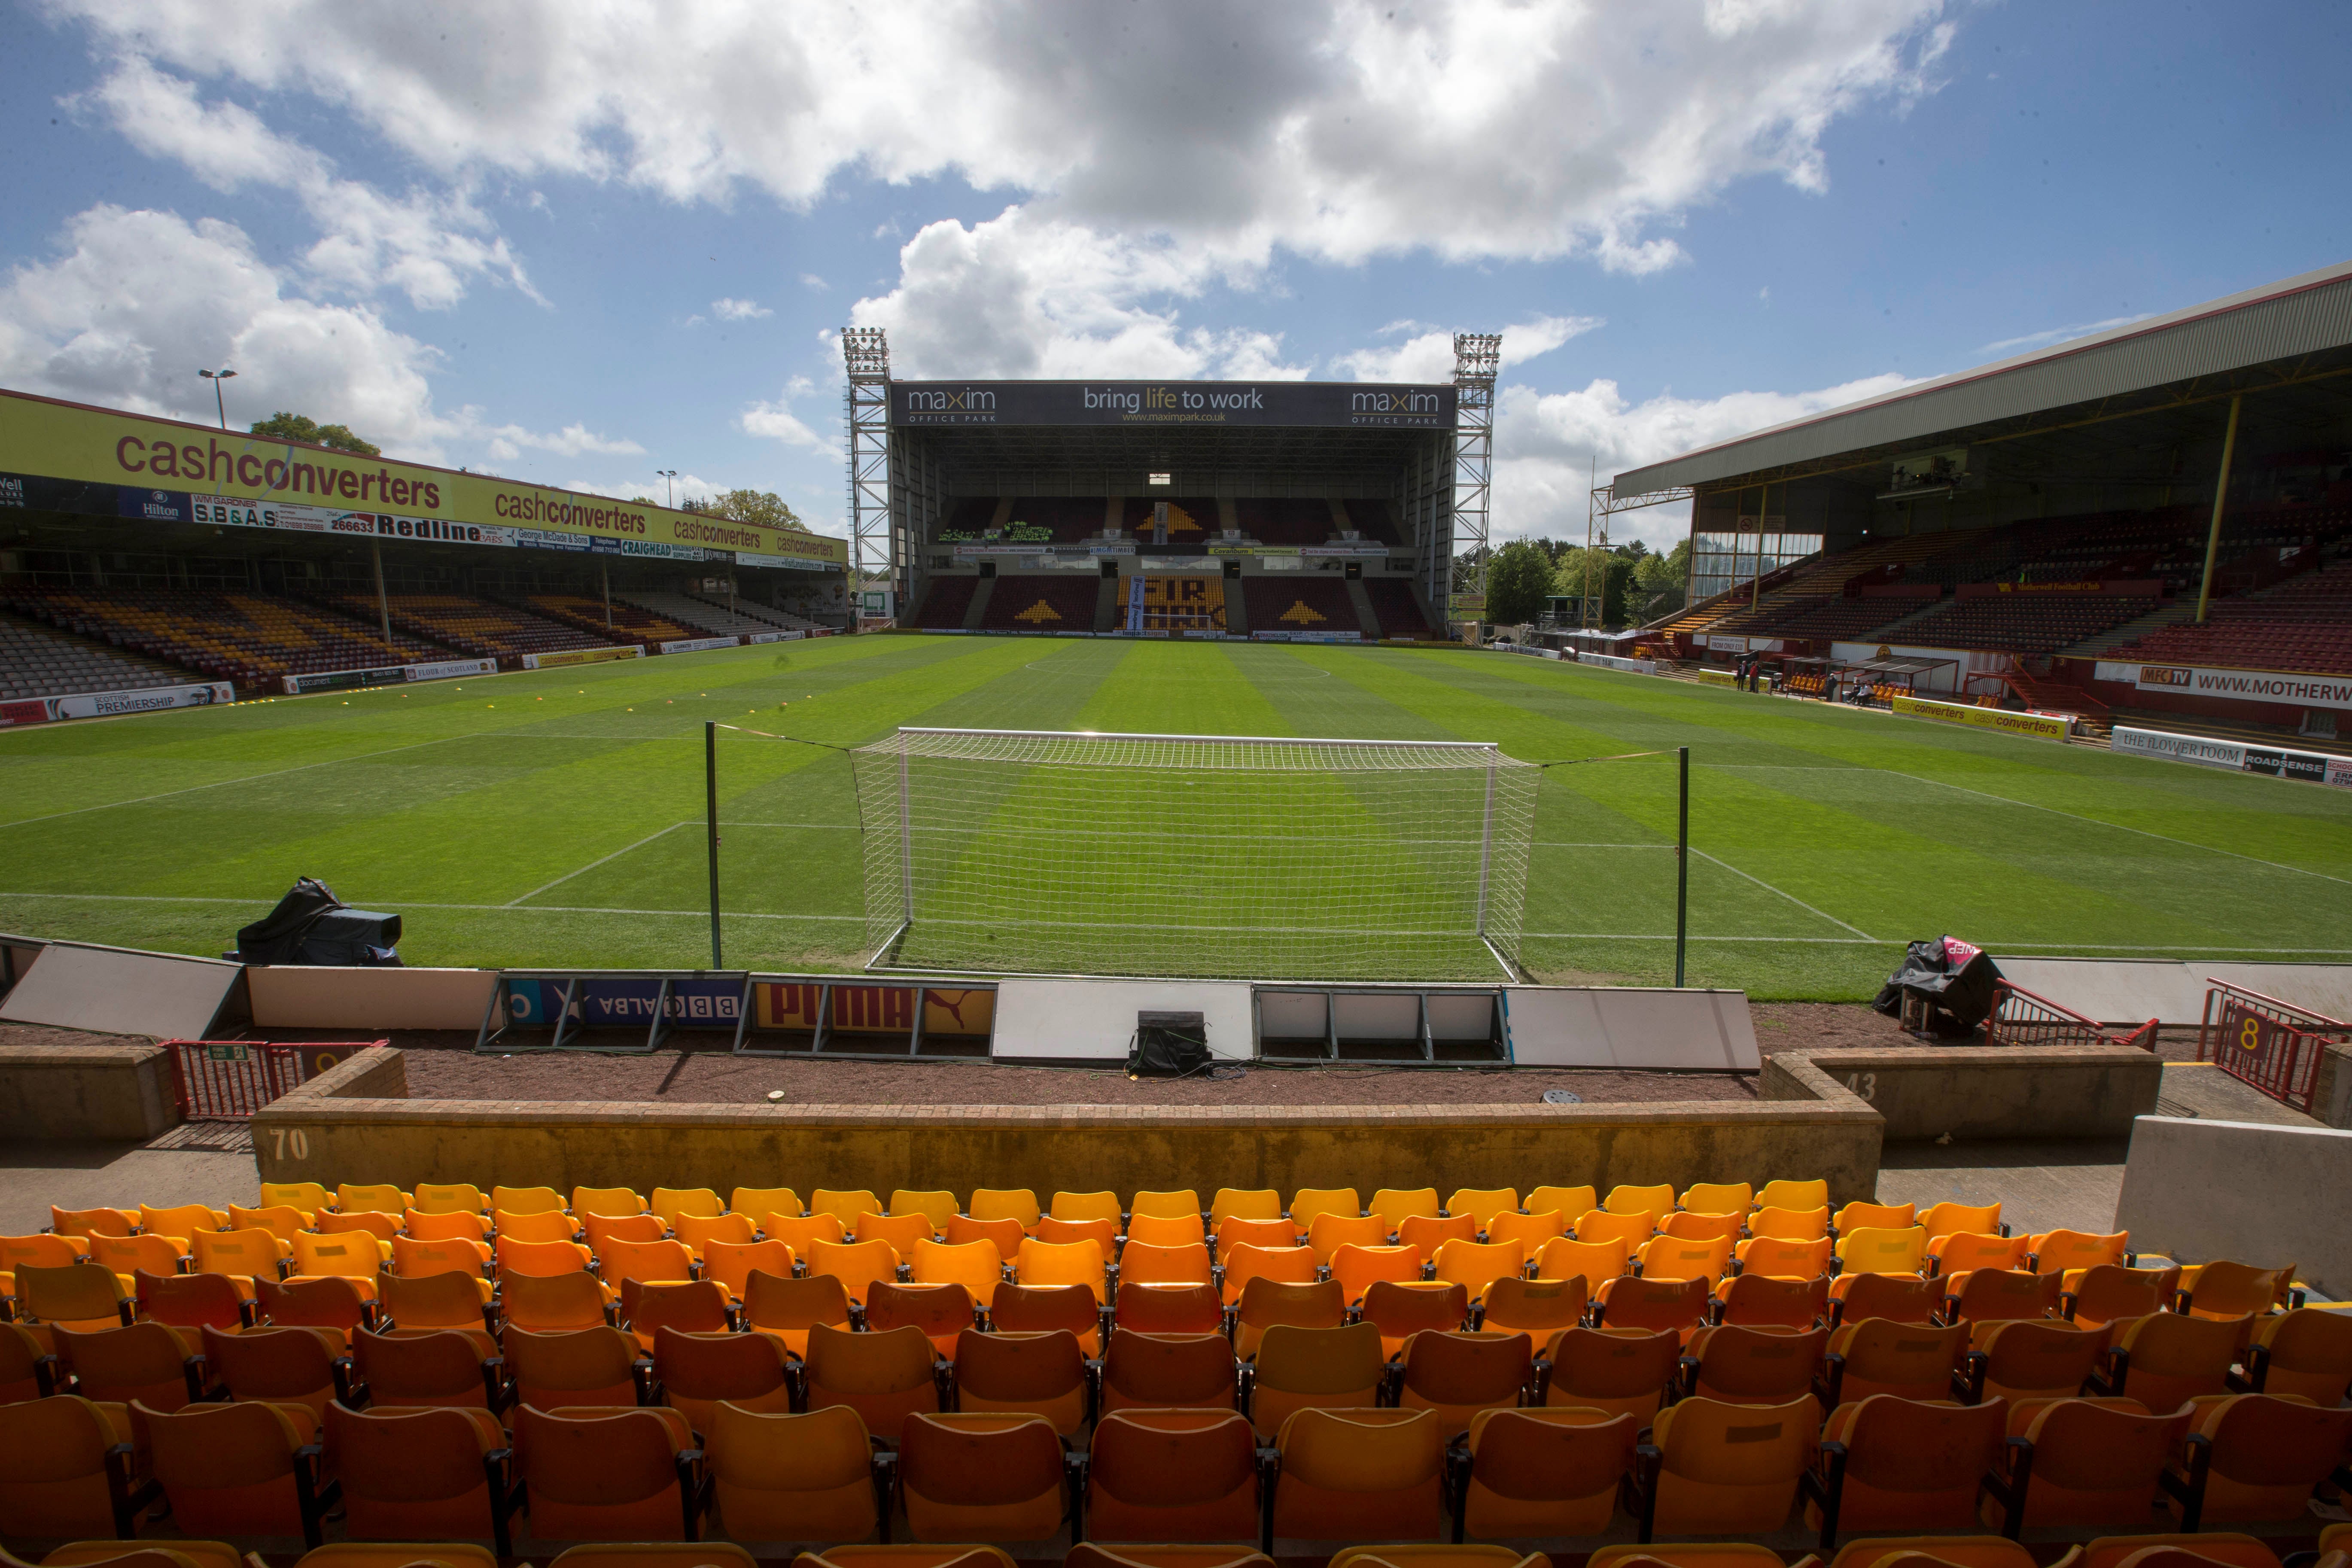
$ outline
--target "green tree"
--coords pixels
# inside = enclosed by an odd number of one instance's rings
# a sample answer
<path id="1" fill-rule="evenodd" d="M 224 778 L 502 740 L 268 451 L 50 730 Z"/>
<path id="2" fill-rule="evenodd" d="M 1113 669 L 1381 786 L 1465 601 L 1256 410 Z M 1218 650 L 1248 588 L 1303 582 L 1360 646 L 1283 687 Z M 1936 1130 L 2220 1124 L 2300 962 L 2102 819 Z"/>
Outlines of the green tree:
<path id="1" fill-rule="evenodd" d="M 381 448 L 356 435 L 342 424 L 321 426 L 308 416 L 281 410 L 265 420 L 253 423 L 250 433 L 276 439 L 301 442 L 363 457 L 381 457 Z"/>
<path id="2" fill-rule="evenodd" d="M 1622 626 L 1627 618 L 1628 597 L 1638 566 L 1637 559 L 1619 549 L 1608 550 L 1570 546 L 1564 550 L 1555 572 L 1551 593 L 1580 599 L 1589 594 L 1601 601 L 1601 625 L 1613 628 Z"/>
<path id="3" fill-rule="evenodd" d="M 683 503 L 680 510 L 723 518 L 732 521 L 803 531 L 809 531 L 793 510 L 778 494 L 738 488 L 714 497 L 690 499 Z"/>
<path id="4" fill-rule="evenodd" d="M 1638 617 L 1646 620 L 1682 608 L 1687 583 L 1689 547 L 1686 540 L 1667 555 L 1648 554 L 1637 563 L 1633 578 Z"/>
<path id="5" fill-rule="evenodd" d="M 1487 565 L 1486 574 L 1486 619 L 1496 625 L 1512 625 L 1533 622 L 1544 613 L 1546 597 L 1551 591 L 1553 567 L 1543 547 L 1532 541 L 1517 541 L 1500 548 Z"/>

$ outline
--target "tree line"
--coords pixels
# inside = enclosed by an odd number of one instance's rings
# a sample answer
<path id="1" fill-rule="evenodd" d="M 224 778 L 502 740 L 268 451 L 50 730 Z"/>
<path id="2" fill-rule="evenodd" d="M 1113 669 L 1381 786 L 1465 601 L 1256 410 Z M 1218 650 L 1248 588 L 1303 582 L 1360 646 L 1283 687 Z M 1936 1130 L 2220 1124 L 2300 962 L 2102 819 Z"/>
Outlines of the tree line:
<path id="1" fill-rule="evenodd" d="M 1599 623 L 1612 629 L 1643 623 L 1682 607 L 1688 577 L 1689 543 L 1686 539 L 1667 554 L 1654 553 L 1639 541 L 1602 549 L 1543 538 L 1513 542 L 1493 552 L 1486 563 L 1486 621 L 1501 626 L 1535 622 L 1548 610 L 1548 599 L 1563 596 L 1578 602 L 1589 595 L 1601 600 Z M 1578 603 L 1565 606 L 1570 620 L 1591 619 L 1578 616 Z"/>

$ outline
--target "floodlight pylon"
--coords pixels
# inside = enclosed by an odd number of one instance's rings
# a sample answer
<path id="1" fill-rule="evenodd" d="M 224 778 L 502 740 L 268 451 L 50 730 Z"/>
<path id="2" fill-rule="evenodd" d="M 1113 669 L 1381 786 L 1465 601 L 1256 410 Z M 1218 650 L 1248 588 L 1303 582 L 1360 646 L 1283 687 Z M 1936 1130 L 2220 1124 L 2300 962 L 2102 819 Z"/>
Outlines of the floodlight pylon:
<path id="1" fill-rule="evenodd" d="M 847 426 L 847 482 L 854 571 L 860 592 L 874 567 L 884 569 L 890 588 L 902 595 L 906 587 L 891 524 L 889 441 L 889 359 L 885 330 L 850 327 L 841 332 L 846 376 L 845 400 Z M 859 606 L 851 605 L 853 617 Z"/>
<path id="2" fill-rule="evenodd" d="M 1454 334 L 1456 406 L 1456 425 L 1454 457 L 1454 546 L 1458 560 L 1454 590 L 1471 595 L 1483 595 L 1489 551 L 1489 521 L 1493 420 L 1502 333 L 1459 333 Z"/>

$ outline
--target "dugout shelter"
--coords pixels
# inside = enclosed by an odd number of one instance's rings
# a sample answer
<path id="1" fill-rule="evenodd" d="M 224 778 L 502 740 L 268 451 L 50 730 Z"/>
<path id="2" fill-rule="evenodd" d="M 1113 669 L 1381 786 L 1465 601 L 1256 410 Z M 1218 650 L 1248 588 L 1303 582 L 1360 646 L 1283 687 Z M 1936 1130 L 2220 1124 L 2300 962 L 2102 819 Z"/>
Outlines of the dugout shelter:
<path id="1" fill-rule="evenodd" d="M 1287 382 L 893 380 L 879 331 L 849 334 L 852 511 L 871 616 L 935 632 L 1238 637 L 1282 640 L 1361 641 L 1443 636 L 1456 550 L 1485 538 L 1485 418 L 1491 409 L 1493 351 L 1452 384 Z"/>

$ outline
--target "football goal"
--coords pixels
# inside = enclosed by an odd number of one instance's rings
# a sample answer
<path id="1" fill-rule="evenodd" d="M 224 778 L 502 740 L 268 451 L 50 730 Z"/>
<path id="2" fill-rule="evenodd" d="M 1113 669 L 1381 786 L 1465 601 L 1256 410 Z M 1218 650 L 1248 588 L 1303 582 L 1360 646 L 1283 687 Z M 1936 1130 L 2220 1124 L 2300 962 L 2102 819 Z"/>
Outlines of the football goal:
<path id="1" fill-rule="evenodd" d="M 872 968 L 1347 981 L 1516 979 L 1538 770 L 1489 743 L 907 728 L 852 752 L 863 844 L 865 918 Z"/>

